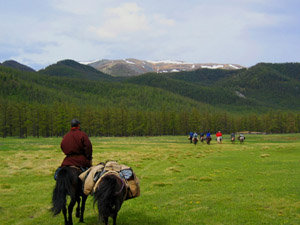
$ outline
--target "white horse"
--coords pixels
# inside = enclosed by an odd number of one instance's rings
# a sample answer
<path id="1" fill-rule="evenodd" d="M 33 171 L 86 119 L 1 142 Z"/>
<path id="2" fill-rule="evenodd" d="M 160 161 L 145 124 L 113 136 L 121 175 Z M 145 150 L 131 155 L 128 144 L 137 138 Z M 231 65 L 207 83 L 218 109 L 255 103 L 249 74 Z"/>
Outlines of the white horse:
<path id="1" fill-rule="evenodd" d="M 241 145 L 244 141 L 245 139 L 245 137 L 244 136 L 239 136 L 239 138 L 238 138 L 240 142 Z"/>
<path id="2" fill-rule="evenodd" d="M 217 142 L 220 143 L 222 143 L 222 136 L 218 136 L 217 138 Z"/>

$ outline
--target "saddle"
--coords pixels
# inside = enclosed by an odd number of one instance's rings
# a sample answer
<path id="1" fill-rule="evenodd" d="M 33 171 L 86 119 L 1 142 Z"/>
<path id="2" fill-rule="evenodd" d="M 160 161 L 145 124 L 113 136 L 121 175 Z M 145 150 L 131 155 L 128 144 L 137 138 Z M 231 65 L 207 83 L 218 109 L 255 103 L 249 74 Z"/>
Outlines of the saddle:
<path id="1" fill-rule="evenodd" d="M 126 186 L 127 192 L 127 196 L 126 194 L 125 200 L 133 198 L 140 196 L 140 191 L 139 180 L 138 178 L 132 170 L 131 168 L 125 165 L 119 164 L 114 161 L 110 161 L 106 163 L 100 163 L 97 165 L 92 167 L 88 170 L 81 174 L 79 176 L 83 183 L 83 190 L 86 195 L 93 194 L 96 190 L 96 188 L 104 176 L 109 175 L 113 175 L 117 176 L 123 180 Z"/>

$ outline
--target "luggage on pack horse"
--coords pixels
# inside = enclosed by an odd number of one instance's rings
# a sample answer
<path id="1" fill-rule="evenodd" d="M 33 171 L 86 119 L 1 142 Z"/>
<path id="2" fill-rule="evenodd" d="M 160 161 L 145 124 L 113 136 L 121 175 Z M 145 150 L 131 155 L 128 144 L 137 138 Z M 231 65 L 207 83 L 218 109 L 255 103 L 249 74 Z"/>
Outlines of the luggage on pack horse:
<path id="1" fill-rule="evenodd" d="M 86 195 L 95 193 L 95 188 L 96 188 L 103 177 L 109 174 L 113 174 L 118 176 L 122 179 L 123 179 L 125 184 L 127 188 L 127 195 L 125 199 L 128 199 L 140 196 L 140 191 L 139 180 L 138 178 L 131 168 L 125 165 L 119 164 L 114 161 L 110 161 L 106 163 L 100 163 L 96 166 L 92 167 L 87 171 L 83 172 L 85 173 L 80 174 L 79 178 L 83 181 L 84 185 L 84 192 Z"/>

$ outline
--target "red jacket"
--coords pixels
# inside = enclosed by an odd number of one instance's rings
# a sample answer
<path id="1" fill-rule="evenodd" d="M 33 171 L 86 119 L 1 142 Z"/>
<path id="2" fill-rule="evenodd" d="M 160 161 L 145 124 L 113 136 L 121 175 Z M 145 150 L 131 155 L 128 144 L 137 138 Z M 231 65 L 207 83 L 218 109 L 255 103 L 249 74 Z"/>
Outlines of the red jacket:
<path id="1" fill-rule="evenodd" d="M 217 132 L 216 135 L 217 137 L 222 136 L 222 133 L 221 132 Z"/>
<path id="2" fill-rule="evenodd" d="M 76 129 L 68 132 L 64 137 L 61 143 L 61 148 L 63 152 L 64 152 L 66 156 L 61 165 L 62 166 L 71 166 L 86 167 L 90 167 L 91 165 L 90 160 L 91 162 L 92 156 L 92 145 L 87 135 L 82 131 L 78 129 Z"/>

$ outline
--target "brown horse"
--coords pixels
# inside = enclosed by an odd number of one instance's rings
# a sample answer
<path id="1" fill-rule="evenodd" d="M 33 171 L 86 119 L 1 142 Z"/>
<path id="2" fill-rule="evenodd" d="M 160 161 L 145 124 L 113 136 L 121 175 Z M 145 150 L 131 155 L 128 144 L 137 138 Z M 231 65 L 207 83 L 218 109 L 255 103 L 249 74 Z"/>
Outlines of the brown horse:
<path id="1" fill-rule="evenodd" d="M 64 217 L 65 225 L 73 225 L 72 217 L 72 213 L 73 209 L 77 201 L 78 204 L 76 210 L 76 217 L 80 218 L 79 222 L 84 222 L 83 215 L 84 217 L 85 204 L 87 197 L 82 190 L 82 182 L 78 177 L 81 172 L 79 168 L 73 167 L 62 167 L 58 173 L 56 181 L 56 185 L 53 191 L 52 202 L 53 207 L 51 209 L 54 215 L 59 214 L 62 210 Z M 67 201 L 66 198 L 68 194 L 71 198 L 68 208 L 68 218 L 67 213 L 66 205 Z M 82 203 L 80 209 L 80 203 L 82 197 Z"/>
<path id="2" fill-rule="evenodd" d="M 195 146 L 197 144 L 198 140 L 197 136 L 196 138 L 195 136 L 192 140 Z"/>
<path id="3" fill-rule="evenodd" d="M 235 137 L 233 135 L 231 138 L 231 142 L 234 143 L 235 141 Z"/>
<path id="4" fill-rule="evenodd" d="M 205 139 L 207 144 L 209 145 L 211 141 L 212 138 L 209 136 L 210 137 L 206 137 L 206 139 Z"/>
<path id="5" fill-rule="evenodd" d="M 99 214 L 99 219 L 103 224 L 108 225 L 108 217 L 112 217 L 113 221 L 113 225 L 116 225 L 116 221 L 118 213 L 126 196 L 127 192 L 125 183 L 123 179 L 117 175 L 111 174 L 107 174 L 109 175 L 104 175 L 104 176 L 99 183 L 94 194 L 94 205 L 97 201 L 98 210 Z"/>

